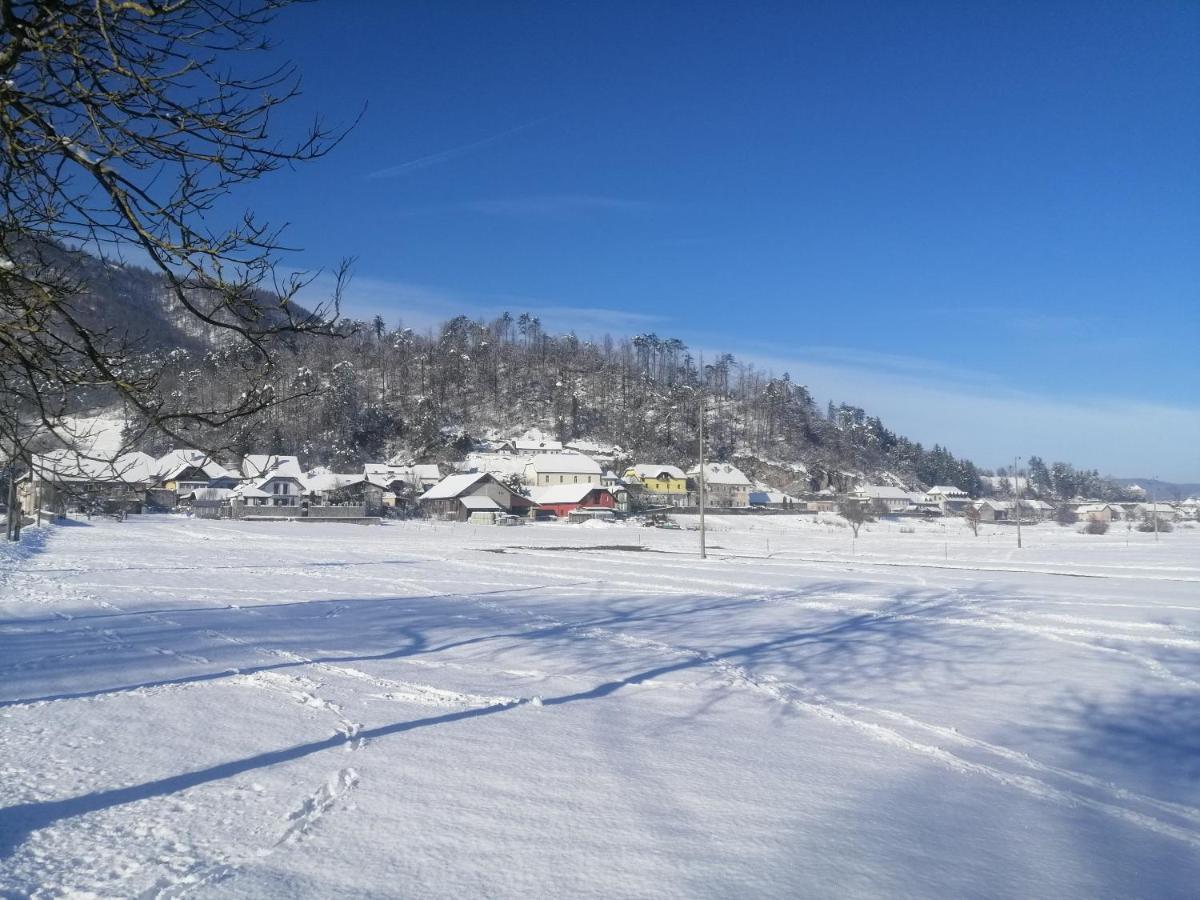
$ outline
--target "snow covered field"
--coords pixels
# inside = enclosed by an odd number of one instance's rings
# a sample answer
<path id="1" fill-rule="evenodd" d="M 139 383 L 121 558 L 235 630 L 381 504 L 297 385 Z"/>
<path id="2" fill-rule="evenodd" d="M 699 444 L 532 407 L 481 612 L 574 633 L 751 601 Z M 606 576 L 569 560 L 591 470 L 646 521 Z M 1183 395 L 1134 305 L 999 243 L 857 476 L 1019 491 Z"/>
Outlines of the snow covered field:
<path id="1" fill-rule="evenodd" d="M 1047 524 L 1028 529 L 1020 552 L 1011 529 L 985 526 L 976 539 L 962 525 L 874 526 L 853 543 L 848 530 L 802 518 L 714 518 L 709 562 L 694 559 L 695 534 L 620 526 L 308 525 L 136 517 L 30 530 L 26 546 L 0 550 L 0 638 L 0 888 L 3 896 L 284 897 L 1194 897 L 1200 880 L 1200 530 L 1180 530 L 1160 540 L 1123 529 L 1095 538 Z"/>

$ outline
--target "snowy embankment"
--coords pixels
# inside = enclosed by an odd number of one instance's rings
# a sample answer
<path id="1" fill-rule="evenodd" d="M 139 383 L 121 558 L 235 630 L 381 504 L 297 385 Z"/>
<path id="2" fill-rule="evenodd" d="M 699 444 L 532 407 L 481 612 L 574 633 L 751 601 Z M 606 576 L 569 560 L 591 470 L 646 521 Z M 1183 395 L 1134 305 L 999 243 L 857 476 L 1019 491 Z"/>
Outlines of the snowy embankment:
<path id="1" fill-rule="evenodd" d="M 29 531 L 26 546 L 0 548 L 0 893 L 15 896 L 378 896 L 615 897 L 774 896 L 1187 897 L 1200 880 L 1200 530 L 1087 537 L 1049 524 L 1028 529 L 1020 552 L 1012 529 L 873 525 L 854 542 L 847 529 L 806 519 L 711 517 L 710 561 L 695 560 L 696 534 L 619 526 L 490 528 L 410 523 L 373 528 L 132 518 Z"/>

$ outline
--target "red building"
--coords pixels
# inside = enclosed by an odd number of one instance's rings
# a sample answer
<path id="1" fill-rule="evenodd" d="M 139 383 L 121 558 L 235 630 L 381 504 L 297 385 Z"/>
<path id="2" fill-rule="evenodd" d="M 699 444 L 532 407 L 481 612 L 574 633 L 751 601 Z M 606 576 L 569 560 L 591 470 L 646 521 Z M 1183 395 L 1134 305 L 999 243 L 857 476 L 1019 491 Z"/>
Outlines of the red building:
<path id="1" fill-rule="evenodd" d="M 557 517 L 566 518 L 572 510 L 583 507 L 613 509 L 616 504 L 610 489 L 587 484 L 561 484 L 530 488 L 531 498 L 543 509 L 551 512 Z"/>

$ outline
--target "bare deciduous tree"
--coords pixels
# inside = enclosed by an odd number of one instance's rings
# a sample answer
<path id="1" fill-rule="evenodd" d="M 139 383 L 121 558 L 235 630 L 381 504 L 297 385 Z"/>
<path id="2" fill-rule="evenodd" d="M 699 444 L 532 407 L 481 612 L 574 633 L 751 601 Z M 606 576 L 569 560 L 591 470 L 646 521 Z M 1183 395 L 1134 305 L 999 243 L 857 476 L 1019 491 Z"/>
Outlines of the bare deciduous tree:
<path id="1" fill-rule="evenodd" d="M 846 499 L 838 503 L 838 512 L 849 524 L 852 529 L 854 537 L 857 538 L 859 530 L 864 523 L 871 520 L 867 504 L 856 500 Z"/>
<path id="2" fill-rule="evenodd" d="M 345 267 L 339 268 L 330 301 L 310 311 L 292 302 L 307 281 L 301 276 L 276 276 L 281 234 L 249 213 L 224 228 L 211 223 L 218 200 L 238 187 L 288 164 L 321 157 L 343 136 L 318 121 L 294 143 L 282 143 L 271 133 L 272 114 L 298 94 L 298 76 L 293 66 L 274 67 L 259 75 L 239 76 L 230 71 L 249 53 L 267 48 L 261 33 L 288 0 L 6 0 L 0 3 L 0 451 L 11 459 L 27 458 L 34 440 L 84 404 L 119 397 L 145 424 L 180 437 L 243 418 L 287 400 L 272 388 L 272 348 L 281 335 L 334 332 Z M 79 303 L 87 290 L 74 263 L 82 251 L 106 259 L 134 256 L 160 274 L 174 309 L 211 337 L 241 350 L 232 354 L 247 386 L 233 404 L 205 407 L 159 390 L 158 370 L 141 359 L 138 335 L 113 327 Z"/>

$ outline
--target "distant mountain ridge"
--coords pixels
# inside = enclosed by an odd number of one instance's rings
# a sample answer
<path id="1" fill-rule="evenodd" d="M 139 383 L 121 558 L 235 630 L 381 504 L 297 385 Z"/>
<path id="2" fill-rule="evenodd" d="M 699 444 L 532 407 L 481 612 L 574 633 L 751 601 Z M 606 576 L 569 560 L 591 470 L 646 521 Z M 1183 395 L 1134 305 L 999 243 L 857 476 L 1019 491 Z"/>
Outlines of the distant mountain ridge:
<path id="1" fill-rule="evenodd" d="M 200 321 L 182 305 L 164 275 L 134 264 L 102 259 L 85 252 L 59 247 L 42 246 L 38 254 L 86 288 L 72 300 L 72 310 L 88 325 L 97 330 L 112 329 L 112 337 L 127 339 L 138 351 L 148 352 L 181 349 L 199 352 L 220 343 L 227 332 Z M 261 292 L 263 311 L 267 321 L 282 320 L 269 294 Z M 296 304 L 295 315 L 305 316 L 309 311 Z"/>

